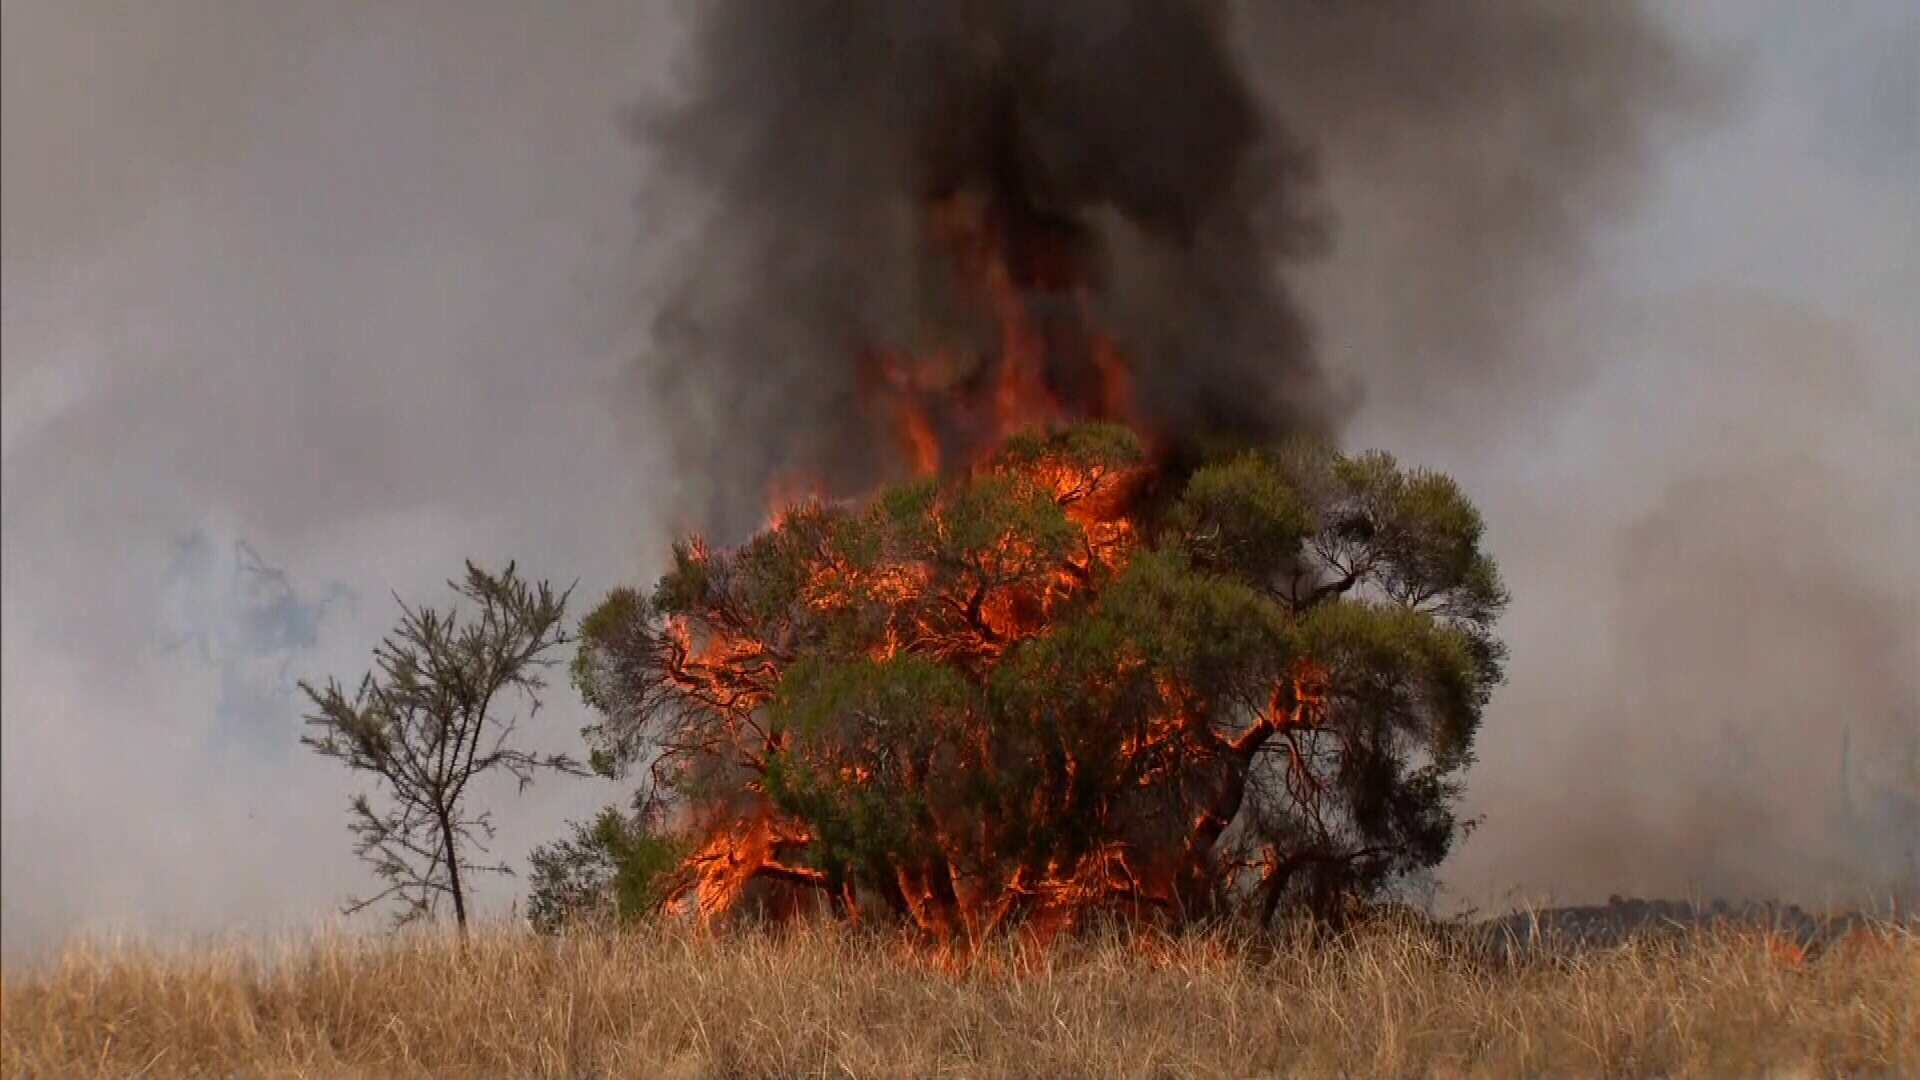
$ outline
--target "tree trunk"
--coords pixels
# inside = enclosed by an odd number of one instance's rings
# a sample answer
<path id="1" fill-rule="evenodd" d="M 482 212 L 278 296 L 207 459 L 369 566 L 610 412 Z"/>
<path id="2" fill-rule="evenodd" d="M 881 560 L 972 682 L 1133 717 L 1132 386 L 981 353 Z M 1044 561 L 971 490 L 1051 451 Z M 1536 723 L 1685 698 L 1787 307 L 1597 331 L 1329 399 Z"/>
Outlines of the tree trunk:
<path id="1" fill-rule="evenodd" d="M 464 939 L 467 935 L 468 925 L 466 905 L 451 820 L 451 812 L 444 808 L 435 808 L 443 842 L 449 886 L 455 913 L 456 924 L 459 935 Z"/>

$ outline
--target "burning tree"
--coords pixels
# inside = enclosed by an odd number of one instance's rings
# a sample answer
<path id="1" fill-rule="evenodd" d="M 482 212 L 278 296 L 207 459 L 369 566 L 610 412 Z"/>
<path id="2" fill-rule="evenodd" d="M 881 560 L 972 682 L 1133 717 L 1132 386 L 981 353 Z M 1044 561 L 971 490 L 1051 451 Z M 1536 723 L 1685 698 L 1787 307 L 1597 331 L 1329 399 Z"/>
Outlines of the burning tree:
<path id="1" fill-rule="evenodd" d="M 741 6 L 711 23 L 709 66 L 688 109 L 654 118 L 664 159 L 734 210 L 693 274 L 662 329 L 659 391 L 682 422 L 688 479 L 722 479 L 707 513 L 731 529 L 756 493 L 724 482 L 793 467 L 832 486 L 786 505 L 738 547 L 686 539 L 652 593 L 619 589 L 583 622 L 575 679 L 600 721 L 587 730 L 603 772 L 647 769 L 646 808 L 546 853 L 558 897 L 569 865 L 600 867 L 614 845 L 685 854 L 629 893 L 704 919 L 742 910 L 886 912 L 945 942 L 969 942 L 1010 923 L 1053 931 L 1101 910 L 1181 920 L 1239 912 L 1264 921 L 1290 903 L 1333 914 L 1339 901 L 1437 863 L 1455 836 L 1458 782 L 1503 655 L 1491 627 L 1506 601 L 1475 511 L 1448 478 L 1307 439 L 1337 429 L 1337 412 L 1276 259 L 1315 232 L 1294 184 L 1305 164 L 1257 103 L 1211 5 L 1147 5 L 1126 22 L 1128 41 L 1183 75 L 1156 87 L 1153 116 L 1192 119 L 1142 128 L 1138 93 L 1101 64 L 1079 68 L 1045 5 L 962 5 L 872 9 L 885 78 L 844 62 L 843 21 L 804 8 Z M 790 95 L 845 113 L 846 126 L 791 123 Z M 754 124 L 764 88 L 777 86 L 779 124 Z M 783 48 L 724 48 L 738 36 Z"/>
<path id="2" fill-rule="evenodd" d="M 1051 434 L 1016 435 L 976 466 L 891 487 L 862 503 L 803 500 L 733 550 L 686 540 L 651 595 L 618 589 L 583 621 L 575 678 L 601 719 L 589 732 L 600 768 L 614 774 L 643 762 L 688 852 L 659 893 L 661 907 L 710 919 L 752 904 L 777 916 L 820 903 L 847 914 L 882 908 L 943 942 L 971 942 L 1012 923 L 1050 932 L 1098 911 L 1187 919 L 1240 912 L 1265 921 L 1291 901 L 1331 915 L 1338 901 L 1439 862 L 1457 831 L 1453 802 L 1502 653 L 1490 627 L 1506 601 L 1475 511 L 1450 480 L 1376 454 L 1350 458 L 1313 443 L 1209 456 L 1184 469 L 1155 463 L 1125 427 L 1087 422 Z"/>

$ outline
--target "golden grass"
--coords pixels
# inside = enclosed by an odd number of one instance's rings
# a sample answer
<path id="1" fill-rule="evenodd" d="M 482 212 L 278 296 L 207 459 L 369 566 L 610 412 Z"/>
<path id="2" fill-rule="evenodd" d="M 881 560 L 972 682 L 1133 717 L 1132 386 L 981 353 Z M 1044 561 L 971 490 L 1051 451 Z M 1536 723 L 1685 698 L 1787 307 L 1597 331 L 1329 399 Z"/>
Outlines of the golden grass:
<path id="1" fill-rule="evenodd" d="M 1403 925 L 1364 931 L 1341 945 L 1246 945 L 1221 937 L 1071 943 L 1024 955 L 1009 947 L 964 974 L 943 973 L 878 940 L 822 927 L 712 939 L 664 931 L 604 932 L 551 940 L 504 928 L 478 934 L 465 952 L 447 939 L 420 935 L 373 940 L 333 936 L 276 949 L 206 948 L 168 953 L 134 947 L 75 948 L 54 962 L 7 974 L 0 988 L 0 1062 L 7 1077 L 576 1077 L 1217 1076 L 1920 1076 L 1920 938 L 1889 925 L 1842 949 L 1797 959 L 1753 936 L 1711 932 L 1501 965 L 1437 932 Z"/>

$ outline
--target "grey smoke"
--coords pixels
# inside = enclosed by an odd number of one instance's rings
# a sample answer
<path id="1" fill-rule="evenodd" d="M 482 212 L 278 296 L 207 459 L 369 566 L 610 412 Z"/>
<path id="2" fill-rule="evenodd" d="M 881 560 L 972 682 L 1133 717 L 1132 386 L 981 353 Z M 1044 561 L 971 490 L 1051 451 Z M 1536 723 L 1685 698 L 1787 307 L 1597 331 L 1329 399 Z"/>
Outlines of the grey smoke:
<path id="1" fill-rule="evenodd" d="M 1920 558 L 1920 519 L 1911 326 L 1875 314 L 1869 298 L 1878 275 L 1862 263 L 1853 323 L 1767 291 L 1696 287 L 1640 312 L 1607 347 L 1652 357 L 1597 387 L 1639 425 L 1608 439 L 1574 431 L 1565 440 L 1606 448 L 1596 461 L 1554 463 L 1569 472 L 1551 492 L 1526 483 L 1490 495 L 1491 512 L 1531 542 L 1507 544 L 1509 570 L 1524 582 L 1513 633 L 1535 657 L 1496 705 L 1470 799 L 1489 819 L 1452 866 L 1464 899 L 1496 903 L 1517 886 L 1533 897 L 1591 898 L 1612 893 L 1705 898 L 1782 897 L 1818 906 L 1920 898 Z M 1908 260 L 1885 267 L 1891 281 L 1920 282 L 1920 267 Z M 1594 503 L 1619 508 L 1596 529 Z M 1635 448 L 1631 429 L 1655 444 Z"/>
<path id="2" fill-rule="evenodd" d="M 650 572 L 659 544 L 649 447 L 624 441 L 604 401 L 624 360 L 636 302 L 632 190 L 645 164 L 621 138 L 618 107 L 646 93 L 672 26 L 623 0 L 587 0 L 537 12 L 514 0 L 347 0 L 321 8 L 240 0 L 170 0 L 163 4 L 3 0 L 4 231 L 3 505 L 4 799 L 1 937 L 9 955 L 81 927 L 160 933 L 297 925 L 328 917 L 367 881 L 344 830 L 348 777 L 296 745 L 271 756 L 248 744 L 270 724 L 297 736 L 297 700 L 237 708 L 279 665 L 260 653 L 284 627 L 246 629 L 247 595 L 212 589 L 200 623 L 226 632 L 243 669 L 230 696 L 220 666 L 171 643 L 185 627 L 157 624 L 181 536 L 244 537 L 289 575 L 302 603 L 339 581 L 363 602 L 332 607 L 287 674 L 357 678 L 395 615 L 391 594 L 436 605 L 466 556 L 595 590 Z M 591 785 L 550 784 L 498 802 L 502 854 L 517 858 L 574 815 L 615 797 Z M 583 720 L 562 683 L 527 735 L 558 750 L 574 747 Z M 483 897 L 499 913 L 514 896 L 510 882 Z"/>

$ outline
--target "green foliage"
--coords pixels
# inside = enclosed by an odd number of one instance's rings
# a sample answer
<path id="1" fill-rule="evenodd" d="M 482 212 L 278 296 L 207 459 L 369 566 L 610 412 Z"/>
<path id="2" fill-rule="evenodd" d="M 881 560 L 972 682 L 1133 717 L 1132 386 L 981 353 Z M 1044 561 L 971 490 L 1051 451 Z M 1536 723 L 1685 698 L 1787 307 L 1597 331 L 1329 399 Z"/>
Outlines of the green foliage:
<path id="1" fill-rule="evenodd" d="M 1296 568 L 1301 549 L 1314 527 L 1299 494 L 1270 462 L 1251 454 L 1200 469 L 1190 478 L 1170 524 L 1197 563 L 1246 579 L 1272 580 Z"/>
<path id="2" fill-rule="evenodd" d="M 609 806 L 586 823 L 570 823 L 571 835 L 532 851 L 527 916 L 532 927 L 542 934 L 556 934 L 573 926 L 610 922 L 626 923 L 643 919 L 660 905 L 673 873 L 687 853 L 685 839 L 662 828 L 659 817 L 637 802 L 631 813 Z"/>
<path id="3" fill-rule="evenodd" d="M 608 775 L 646 764 L 653 794 L 679 803 L 702 828 L 769 810 L 806 837 L 766 856 L 769 877 L 876 896 L 901 913 L 943 903 L 964 914 L 974 896 L 1000 895 L 1010 919 L 1048 903 L 1034 884 L 1122 853 L 1127 872 L 1168 885 L 1097 884 L 1193 916 L 1224 907 L 1269 917 L 1285 903 L 1325 910 L 1436 865 L 1461 829 L 1453 813 L 1484 706 L 1501 676 L 1502 649 L 1491 628 L 1507 601 L 1476 511 L 1450 479 L 1373 454 L 1350 457 L 1308 442 L 1199 462 L 1173 496 L 1134 494 L 1148 463 L 1133 435 L 1112 425 L 1086 425 L 1052 437 L 1020 436 L 973 474 L 889 488 L 862 506 L 803 506 L 737 549 L 715 552 L 688 541 L 648 599 L 620 589 L 582 622 L 574 677 L 601 719 L 586 732 Z"/>
<path id="4" fill-rule="evenodd" d="M 433 915 L 440 900 L 450 900 L 458 925 L 466 927 L 473 874 L 512 872 L 503 864 L 482 865 L 469 861 L 472 853 L 484 854 L 494 832 L 490 813 L 469 810 L 470 784 L 484 774 L 499 772 L 513 776 L 523 790 L 539 771 L 581 772 L 567 756 L 531 753 L 510 745 L 519 718 L 504 710 L 515 696 L 525 702 L 529 716 L 539 708 L 545 668 L 555 663 L 553 652 L 569 643 L 562 624 L 567 594 L 556 595 L 549 584 L 528 585 L 510 564 L 497 576 L 468 563 L 465 581 L 449 583 L 459 596 L 478 607 L 471 617 L 401 604 L 402 621 L 375 649 L 376 666 L 350 694 L 338 681 L 299 684 L 314 707 L 306 722 L 317 731 L 301 739 L 313 751 L 373 777 L 386 796 L 379 808 L 364 794 L 350 802 L 356 850 L 387 885 L 369 899 L 351 901 L 346 910 L 352 914 L 390 897 L 401 901 L 394 917 L 400 924 Z"/>

